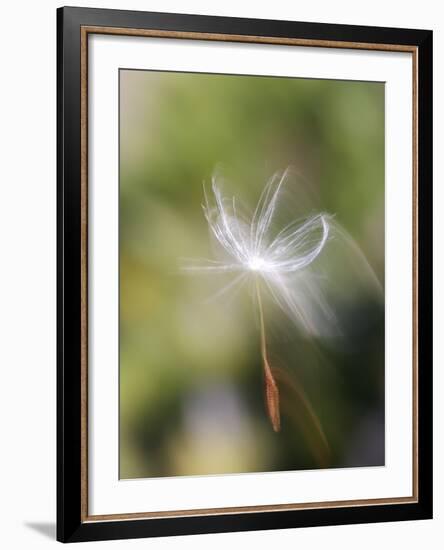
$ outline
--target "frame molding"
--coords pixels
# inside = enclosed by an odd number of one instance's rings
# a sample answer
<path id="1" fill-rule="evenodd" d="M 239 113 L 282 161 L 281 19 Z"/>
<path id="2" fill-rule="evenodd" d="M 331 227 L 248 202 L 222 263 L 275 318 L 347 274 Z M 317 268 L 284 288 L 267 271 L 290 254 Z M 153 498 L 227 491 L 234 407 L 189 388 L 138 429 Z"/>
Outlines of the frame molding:
<path id="1" fill-rule="evenodd" d="M 57 434 L 58 438 L 57 539 L 63 542 L 264 529 L 304 526 L 430 518 L 432 514 L 432 374 L 430 369 L 432 352 L 431 240 L 432 100 L 432 32 L 428 31 L 245 19 L 205 16 L 136 12 L 82 8 L 59 8 L 57 12 L 58 170 L 58 331 Z M 87 251 L 88 217 L 87 190 L 88 160 L 87 67 L 89 34 L 107 34 L 224 41 L 408 52 L 412 53 L 413 87 L 413 330 L 413 493 L 411 497 L 192 510 L 88 516 L 87 382 L 88 340 Z"/>

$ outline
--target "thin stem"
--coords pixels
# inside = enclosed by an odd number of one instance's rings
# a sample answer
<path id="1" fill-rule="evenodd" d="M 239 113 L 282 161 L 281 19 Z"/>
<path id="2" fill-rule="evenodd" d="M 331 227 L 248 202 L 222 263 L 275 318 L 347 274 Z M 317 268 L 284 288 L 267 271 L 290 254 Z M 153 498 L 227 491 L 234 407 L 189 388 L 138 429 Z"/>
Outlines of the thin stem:
<path id="1" fill-rule="evenodd" d="M 264 319 L 262 302 L 261 295 L 259 287 L 259 283 L 256 279 L 256 291 L 259 310 L 260 326 L 261 351 L 264 362 L 268 364 L 267 359 L 266 341 L 265 332 L 265 324 Z"/>
<path id="2" fill-rule="evenodd" d="M 268 414 L 273 427 L 274 431 L 280 431 L 280 416 L 279 395 L 279 391 L 271 370 L 267 354 L 267 349 L 264 318 L 262 301 L 258 279 L 256 279 L 256 292 L 259 310 L 260 326 L 261 353 L 264 367 L 265 383 L 265 395 Z"/>

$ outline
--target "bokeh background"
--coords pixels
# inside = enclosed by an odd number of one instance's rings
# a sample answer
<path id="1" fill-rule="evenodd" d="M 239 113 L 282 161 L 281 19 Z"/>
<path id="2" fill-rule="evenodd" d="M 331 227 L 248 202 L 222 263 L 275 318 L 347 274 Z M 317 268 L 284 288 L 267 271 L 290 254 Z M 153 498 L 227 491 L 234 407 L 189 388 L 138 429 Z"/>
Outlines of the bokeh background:
<path id="1" fill-rule="evenodd" d="M 300 333 L 294 325 L 273 334 L 281 365 L 282 430 L 274 434 L 265 411 L 259 337 L 254 308 L 248 295 L 209 301 L 219 285 L 213 277 L 184 275 L 180 270 L 182 258 L 212 257 L 208 229 L 201 207 L 204 182 L 209 182 L 216 167 L 233 186 L 233 191 L 254 206 L 266 181 L 276 171 L 294 165 L 320 210 L 333 213 L 361 249 L 382 285 L 384 281 L 384 85 L 380 83 L 120 70 L 120 478 L 260 472 L 327 467 L 375 466 L 384 464 L 384 307 L 374 294 L 358 289 L 348 294 L 352 299 L 337 302 L 351 337 L 344 343 L 324 342 Z M 336 287 L 346 296 L 351 278 L 338 281 Z"/>

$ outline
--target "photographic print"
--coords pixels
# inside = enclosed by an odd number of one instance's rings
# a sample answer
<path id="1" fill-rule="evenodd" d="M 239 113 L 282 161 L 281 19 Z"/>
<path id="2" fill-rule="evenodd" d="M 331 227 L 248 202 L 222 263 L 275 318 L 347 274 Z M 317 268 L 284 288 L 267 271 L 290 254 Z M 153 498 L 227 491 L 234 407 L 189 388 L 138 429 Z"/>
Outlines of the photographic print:
<path id="1" fill-rule="evenodd" d="M 432 31 L 68 7 L 57 10 L 58 124 L 58 226 L 57 539 L 70 542 L 424 519 L 432 518 L 432 185 Z"/>
<path id="2" fill-rule="evenodd" d="M 385 218 L 385 83 L 376 82 L 119 69 L 119 478 L 126 479 L 385 466 L 385 318 L 384 314 Z"/>

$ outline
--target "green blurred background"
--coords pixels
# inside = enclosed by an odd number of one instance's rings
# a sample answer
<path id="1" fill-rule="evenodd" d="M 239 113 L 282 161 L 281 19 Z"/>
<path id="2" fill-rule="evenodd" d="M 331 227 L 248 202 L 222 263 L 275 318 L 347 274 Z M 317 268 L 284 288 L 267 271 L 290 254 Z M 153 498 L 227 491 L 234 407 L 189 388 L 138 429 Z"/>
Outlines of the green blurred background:
<path id="1" fill-rule="evenodd" d="M 353 346 L 333 347 L 306 337 L 291 326 L 279 347 L 290 379 L 283 390 L 282 431 L 274 434 L 265 412 L 259 338 L 254 310 L 247 295 L 211 302 L 207 301 L 219 284 L 211 277 L 182 275 L 180 271 L 181 258 L 212 258 L 207 225 L 201 209 L 203 182 L 209 182 L 216 167 L 222 166 L 225 178 L 236 183 L 235 189 L 253 206 L 270 175 L 291 165 L 295 166 L 316 196 L 319 209 L 334 214 L 360 246 L 382 283 L 384 279 L 384 84 L 378 83 L 120 70 L 120 478 L 235 473 L 384 464 L 384 311 L 378 301 L 365 293 L 356 295 L 345 313 L 353 330 Z M 325 440 L 313 419 L 313 413 L 319 421 Z"/>

